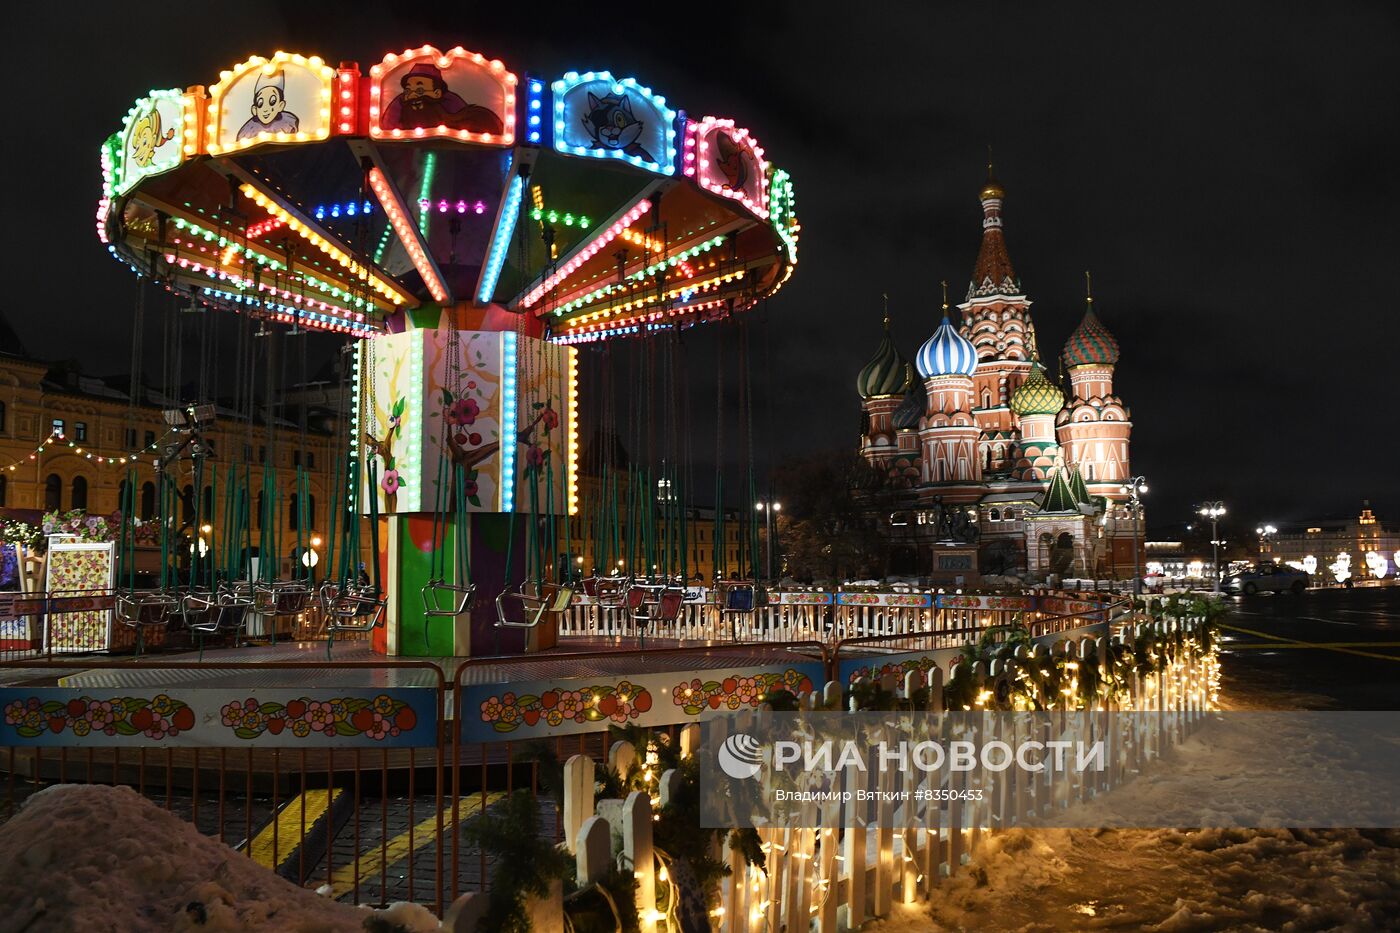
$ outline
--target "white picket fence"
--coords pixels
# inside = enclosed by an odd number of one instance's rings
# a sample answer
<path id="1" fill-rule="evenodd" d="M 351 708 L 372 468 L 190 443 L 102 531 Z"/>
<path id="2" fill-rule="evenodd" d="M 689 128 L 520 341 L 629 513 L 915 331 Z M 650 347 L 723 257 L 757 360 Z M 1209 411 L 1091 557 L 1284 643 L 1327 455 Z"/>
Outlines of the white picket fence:
<path id="1" fill-rule="evenodd" d="M 741 853 L 726 846 L 721 854 L 732 870 L 709 922 L 714 933 L 768 933 L 779 930 L 831 933 L 857 929 L 864 921 L 890 914 L 895 901 L 912 904 L 935 898 L 942 881 L 974 861 L 993 834 L 1114 789 L 1188 735 L 1213 706 L 1218 666 L 1214 653 L 1188 650 L 1205 624 L 1195 620 L 1148 623 L 1121 630 L 1112 640 L 1131 647 L 1138 636 L 1148 634 L 1163 660 L 1158 670 L 1117 670 L 1122 686 L 1112 697 L 1100 694 L 1089 710 L 1103 712 L 1154 712 L 1154 716 L 1068 717 L 1068 710 L 1086 710 L 1076 690 L 1062 697 L 1041 697 L 1050 714 L 1036 718 L 1037 737 L 1104 741 L 1106 767 L 1094 772 L 1006 771 L 997 782 L 984 784 L 978 772 L 948 772 L 941 787 L 945 795 L 983 788 L 982 800 L 933 800 L 923 772 L 848 768 L 823 784 L 824 791 L 881 791 L 873 820 L 842 828 L 840 801 L 804 804 L 800 828 L 760 828 L 765 868 L 749 866 Z M 637 878 L 637 907 L 643 933 L 676 933 L 658 906 L 658 887 L 667 882 L 666 870 L 652 844 L 653 801 L 663 806 L 680 776 L 671 770 L 659 776 L 657 798 L 638 790 L 621 800 L 595 801 L 595 762 L 577 754 L 566 762 L 563 822 L 564 846 L 575 855 L 580 885 L 601 880 L 615 864 L 632 870 Z M 973 668 L 978 709 L 994 710 L 986 703 L 1040 658 L 1021 645 Z M 1043 649 L 1057 653 L 1066 670 L 1097 663 L 1102 684 L 1110 672 L 1110 638 L 1084 638 Z M 888 677 L 882 686 L 904 697 L 932 685 L 930 717 L 942 715 L 943 673 L 935 668 L 928 683 L 912 670 L 901 684 Z M 564 930 L 562 896 L 559 890 L 534 906 L 535 930 L 546 933 Z M 478 933 L 470 895 L 447 915 L 449 927 L 462 933 Z M 625 775 L 639 752 L 628 742 L 617 742 L 610 747 L 607 767 Z M 806 698 L 808 709 L 839 707 L 843 686 L 832 681 Z M 698 724 L 680 730 L 681 756 L 694 754 L 701 738 Z M 916 812 L 901 814 L 893 800 L 900 791 Z M 768 715 L 764 711 L 737 716 L 733 727 L 742 730 L 753 723 L 742 718 Z"/>
<path id="2" fill-rule="evenodd" d="M 712 602 L 686 602 L 675 622 L 651 624 L 643 629 L 635 625 L 625 610 L 577 599 L 560 617 L 558 633 L 561 640 L 584 637 L 657 637 L 681 640 L 728 641 L 771 643 L 818 641 L 830 644 L 841 640 L 931 633 L 976 632 L 994 626 L 1016 623 L 1042 624 L 1048 633 L 1099 620 L 1075 615 L 1055 616 L 1039 612 L 982 609 L 918 608 L 892 606 L 767 604 L 747 613 L 724 613 Z"/>

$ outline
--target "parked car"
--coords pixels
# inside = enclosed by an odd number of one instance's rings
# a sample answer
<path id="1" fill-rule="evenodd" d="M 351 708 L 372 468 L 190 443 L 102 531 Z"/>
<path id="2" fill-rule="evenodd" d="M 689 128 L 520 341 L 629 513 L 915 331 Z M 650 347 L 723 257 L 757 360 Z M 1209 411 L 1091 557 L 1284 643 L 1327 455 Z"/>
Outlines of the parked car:
<path id="1" fill-rule="evenodd" d="M 1271 563 L 1261 563 L 1253 569 L 1229 575 L 1222 582 L 1222 588 L 1228 592 L 1246 595 L 1254 595 L 1260 592 L 1290 592 L 1296 595 L 1302 593 L 1312 585 L 1309 574 L 1304 571 Z"/>

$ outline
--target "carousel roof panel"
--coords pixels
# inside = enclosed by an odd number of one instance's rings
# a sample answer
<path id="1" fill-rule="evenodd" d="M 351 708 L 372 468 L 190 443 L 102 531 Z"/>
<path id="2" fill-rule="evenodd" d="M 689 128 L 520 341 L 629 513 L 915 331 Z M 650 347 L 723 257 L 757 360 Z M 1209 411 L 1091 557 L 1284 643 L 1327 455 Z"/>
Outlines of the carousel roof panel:
<path id="1" fill-rule="evenodd" d="M 213 306 L 364 335 L 384 327 L 384 315 L 425 303 L 500 303 L 544 318 L 556 339 L 598 339 L 728 316 L 780 288 L 795 266 L 798 225 L 789 176 L 772 168 L 749 132 L 720 117 L 688 122 L 665 98 L 620 72 L 570 72 L 556 83 L 532 76 L 517 82 L 518 69 L 475 52 L 424 47 L 390 55 L 370 69 L 287 53 L 248 58 L 207 87 L 154 92 L 140 99 L 100 148 L 105 192 L 97 213 L 97 231 L 114 256 Z"/>

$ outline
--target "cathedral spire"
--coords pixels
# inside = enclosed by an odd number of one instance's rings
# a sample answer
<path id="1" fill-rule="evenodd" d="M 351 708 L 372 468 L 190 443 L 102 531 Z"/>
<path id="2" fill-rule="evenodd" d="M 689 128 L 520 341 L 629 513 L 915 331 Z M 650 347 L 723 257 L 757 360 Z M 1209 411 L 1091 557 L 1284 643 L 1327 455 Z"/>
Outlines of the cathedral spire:
<path id="1" fill-rule="evenodd" d="M 976 262 L 969 292 L 969 298 L 999 294 L 1006 295 L 1020 295 L 1020 287 L 1006 249 L 1002 225 L 1001 209 L 1005 191 L 995 177 L 989 153 L 988 176 L 979 194 L 983 210 L 983 238 Z"/>

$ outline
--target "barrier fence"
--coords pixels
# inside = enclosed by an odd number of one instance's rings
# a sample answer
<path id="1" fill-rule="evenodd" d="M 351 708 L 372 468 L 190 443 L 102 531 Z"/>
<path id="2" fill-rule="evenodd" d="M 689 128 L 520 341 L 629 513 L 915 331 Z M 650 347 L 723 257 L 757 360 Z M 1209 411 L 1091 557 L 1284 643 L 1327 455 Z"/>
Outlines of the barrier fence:
<path id="1" fill-rule="evenodd" d="M 1127 604 L 1092 596 L 999 596 L 925 593 L 854 593 L 774 592 L 747 611 L 727 610 L 712 592 L 700 591 L 683 605 L 674 620 L 641 622 L 631 610 L 578 596 L 557 619 L 560 644 L 567 648 L 570 640 L 605 637 L 656 638 L 679 641 L 775 644 L 814 640 L 830 644 L 855 639 L 940 632 L 955 633 L 1020 624 L 1040 632 L 1051 632 L 1056 618 L 1095 622 L 1122 612 Z M 314 598 L 297 612 L 276 616 L 249 610 L 239 624 L 206 639 L 187 628 L 178 597 L 170 604 L 177 607 L 139 625 L 122 624 L 116 611 L 117 591 L 110 589 L 0 594 L 0 663 L 103 652 L 116 653 L 195 649 L 207 642 L 236 644 L 244 638 L 322 640 L 327 635 L 326 611 Z M 366 637 L 340 633 L 337 641 Z"/>
<path id="2" fill-rule="evenodd" d="M 592 805 L 578 777 L 583 759 L 599 765 L 636 752 L 613 741 L 607 725 L 637 725 L 684 747 L 691 723 L 761 706 L 768 692 L 783 690 L 839 706 L 853 685 L 879 681 L 895 697 L 942 684 L 970 663 L 979 707 L 1046 654 L 1099 668 L 1100 682 L 1119 685 L 1081 705 L 1091 709 L 1163 709 L 1178 715 L 1157 735 L 1121 735 L 1107 784 L 1074 789 L 1076 794 L 1094 794 L 1125 778 L 1183 734 L 1210 704 L 1213 657 L 1199 653 L 1199 623 L 1159 623 L 1086 638 L 1081 616 L 1049 619 L 1043 645 L 991 645 L 992 660 L 944 659 L 939 652 L 966 649 L 976 629 L 858 637 L 829 646 L 818 641 L 795 644 L 785 654 L 728 646 L 697 655 L 694 649 L 572 653 L 553 657 L 468 659 L 447 676 L 437 664 L 393 660 L 325 662 L 30 661 L 6 666 L 8 686 L 0 687 L 0 744 L 5 818 L 33 792 L 56 783 L 123 784 L 290 880 L 355 904 L 416 899 L 440 913 L 468 892 L 489 892 L 494 855 L 468 843 L 462 831 L 508 794 L 524 788 L 535 802 L 543 837 L 566 843 Z M 879 842 L 861 842 L 860 830 L 764 831 L 770 871 L 762 876 L 723 853 L 741 871 L 725 889 L 726 917 L 745 917 L 765 903 L 792 924 L 809 914 L 825 930 L 834 897 L 846 916 L 879 915 L 886 880 L 903 899 L 925 897 L 981 845 L 980 821 L 1014 826 L 1022 807 L 1049 806 L 1047 792 L 1028 788 L 987 815 L 930 810 L 917 831 L 868 830 Z M 614 819 L 649 820 L 671 779 L 656 774 L 646 800 L 609 809 Z M 872 846 L 865 870 L 873 880 L 868 902 L 850 899 L 862 844 Z M 1162 659 L 1144 668 L 1138 657 L 1144 634 Z M 726 918 L 725 930 L 757 929 Z"/>
<path id="3" fill-rule="evenodd" d="M 1075 736 L 1104 742 L 1106 766 L 1096 773 L 998 772 L 994 784 L 985 771 L 933 773 L 855 768 L 813 774 L 822 802 L 807 802 L 792 826 L 758 828 L 761 867 L 727 839 L 718 854 L 730 871 L 721 885 L 719 906 L 709 912 L 710 929 L 722 933 L 815 929 L 820 933 L 857 929 L 868 919 L 889 916 L 895 903 L 929 902 L 946 879 L 975 862 L 984 845 L 1001 830 L 1025 825 L 1120 786 L 1193 732 L 1213 706 L 1218 665 L 1204 621 L 1192 620 L 1129 628 L 1115 635 L 1064 640 L 1048 651 L 1007 646 L 992 659 L 971 662 L 972 710 L 1006 710 L 1038 705 L 1052 712 L 1035 737 L 1065 739 Z M 664 806 L 677 784 L 676 771 L 661 774 L 656 795 L 635 789 L 623 800 L 594 800 L 594 762 L 576 756 L 566 767 L 564 844 L 575 853 L 579 885 L 600 883 L 611 860 L 620 858 L 636 875 L 636 909 L 642 931 L 681 929 L 676 908 L 682 899 L 667 870 L 668 854 L 653 848 L 652 804 Z M 895 703 L 913 711 L 915 695 L 930 686 L 922 713 L 934 721 L 943 715 L 943 671 L 933 667 L 926 676 L 915 670 L 881 677 Z M 1100 688 L 1086 698 L 1076 690 L 1073 703 L 1035 676 L 1048 666 L 1064 671 L 1095 670 Z M 804 708 L 840 708 L 844 684 L 832 682 Z M 693 754 L 700 742 L 697 727 L 687 726 L 680 737 L 683 754 Z M 879 803 L 857 806 L 854 819 L 837 796 L 844 791 Z M 615 748 L 610 766 L 617 771 L 639 751 Z M 739 716 L 732 724 L 735 732 L 747 731 L 762 713 Z M 1105 714 L 1068 723 L 1067 709 L 1083 709 Z M 915 811 L 896 814 L 895 799 L 901 798 Z M 724 738 L 711 731 L 704 740 L 713 746 Z M 1110 715 L 1129 711 L 1150 711 L 1156 715 Z M 563 909 L 543 909 L 536 915 L 555 916 Z"/>

